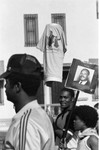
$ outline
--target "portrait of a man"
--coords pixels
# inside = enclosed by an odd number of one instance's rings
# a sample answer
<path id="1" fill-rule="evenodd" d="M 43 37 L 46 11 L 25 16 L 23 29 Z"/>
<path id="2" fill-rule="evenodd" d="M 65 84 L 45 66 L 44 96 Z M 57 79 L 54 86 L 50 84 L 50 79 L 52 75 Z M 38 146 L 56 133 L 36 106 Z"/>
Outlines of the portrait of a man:
<path id="1" fill-rule="evenodd" d="M 65 86 L 71 88 L 82 91 L 88 93 L 93 94 L 95 91 L 97 81 L 98 77 L 98 70 L 97 72 L 98 68 L 97 65 L 83 62 L 77 59 L 73 59 L 73 62 L 72 62 L 68 76 L 67 80 L 66 78 Z"/>
<path id="2" fill-rule="evenodd" d="M 90 79 L 89 81 L 90 72 L 87 68 L 83 68 L 80 72 L 78 79 L 75 81 L 74 79 L 74 82 L 79 84 L 84 85 L 90 86 Z"/>

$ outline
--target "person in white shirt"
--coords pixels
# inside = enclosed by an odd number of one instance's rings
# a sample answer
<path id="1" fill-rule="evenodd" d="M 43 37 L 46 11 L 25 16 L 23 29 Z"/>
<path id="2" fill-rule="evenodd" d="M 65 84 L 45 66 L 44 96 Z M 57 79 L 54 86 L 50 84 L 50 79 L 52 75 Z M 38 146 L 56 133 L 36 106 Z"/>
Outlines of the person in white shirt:
<path id="1" fill-rule="evenodd" d="M 5 140 L 4 149 L 7 150 L 7 149 L 12 150 L 55 150 L 54 135 L 53 128 L 50 120 L 48 116 L 38 103 L 36 97 L 37 91 L 40 85 L 41 77 L 41 66 L 38 60 L 33 56 L 26 54 L 16 54 L 11 56 L 8 62 L 7 69 L 0 77 L 6 79 L 5 90 L 7 98 L 7 100 L 12 102 L 13 103 L 15 108 L 16 114 L 12 119 L 12 121 L 8 131 L 6 135 Z"/>

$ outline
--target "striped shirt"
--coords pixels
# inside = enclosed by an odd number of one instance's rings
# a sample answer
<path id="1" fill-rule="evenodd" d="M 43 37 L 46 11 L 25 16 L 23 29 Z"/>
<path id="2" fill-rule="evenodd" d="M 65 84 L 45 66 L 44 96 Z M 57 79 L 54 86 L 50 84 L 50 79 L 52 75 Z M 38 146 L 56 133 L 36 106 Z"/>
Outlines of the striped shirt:
<path id="1" fill-rule="evenodd" d="M 49 118 L 46 113 L 37 102 L 37 100 L 33 101 L 24 106 L 14 117 L 7 133 L 5 140 L 5 149 L 8 150 L 8 149 L 11 150 L 53 150 L 55 149 L 54 140 L 54 134 L 53 130 L 52 125 Z"/>

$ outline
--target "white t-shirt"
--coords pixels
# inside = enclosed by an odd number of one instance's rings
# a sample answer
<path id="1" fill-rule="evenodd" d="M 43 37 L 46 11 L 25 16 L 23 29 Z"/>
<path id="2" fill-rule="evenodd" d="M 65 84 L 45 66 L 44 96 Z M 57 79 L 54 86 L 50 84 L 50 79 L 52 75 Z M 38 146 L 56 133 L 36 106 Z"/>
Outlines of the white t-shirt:
<path id="1" fill-rule="evenodd" d="M 53 150 L 55 149 L 54 136 L 53 128 L 50 120 L 46 113 L 37 102 L 36 100 L 34 101 L 33 101 L 24 106 L 15 116 L 12 120 L 12 122 L 6 136 L 5 141 L 5 149 L 14 150 Z"/>
<path id="2" fill-rule="evenodd" d="M 45 82 L 51 81 L 55 81 L 62 82 L 62 78 L 63 64 L 63 60 L 65 52 L 67 51 L 66 46 L 66 42 L 63 30 L 61 26 L 59 24 L 51 23 L 52 24 L 47 24 L 44 31 L 42 36 L 40 40 L 37 45 L 37 48 L 41 50 L 42 52 L 43 50 L 43 56 L 44 68 L 44 72 Z"/>
<path id="3" fill-rule="evenodd" d="M 91 135 L 93 135 L 97 137 L 99 140 L 99 138 L 98 134 L 97 134 L 95 129 L 88 128 L 85 130 L 79 135 L 80 139 L 79 138 L 78 143 L 77 150 L 91 150 L 89 146 L 88 148 L 87 141 Z"/>

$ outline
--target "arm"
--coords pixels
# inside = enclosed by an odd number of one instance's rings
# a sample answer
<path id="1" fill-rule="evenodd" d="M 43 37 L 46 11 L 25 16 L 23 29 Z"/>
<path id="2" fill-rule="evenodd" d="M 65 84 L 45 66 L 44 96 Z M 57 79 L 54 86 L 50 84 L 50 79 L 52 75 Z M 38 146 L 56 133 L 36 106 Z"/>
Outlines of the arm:
<path id="1" fill-rule="evenodd" d="M 55 135 L 59 137 L 60 138 L 62 138 L 63 130 L 61 129 L 56 129 L 55 131 Z"/>
<path id="2" fill-rule="evenodd" d="M 92 135 L 92 137 L 91 135 L 87 142 L 88 146 L 92 149 L 90 150 L 98 150 L 98 144 L 99 140 L 96 136 Z"/>

